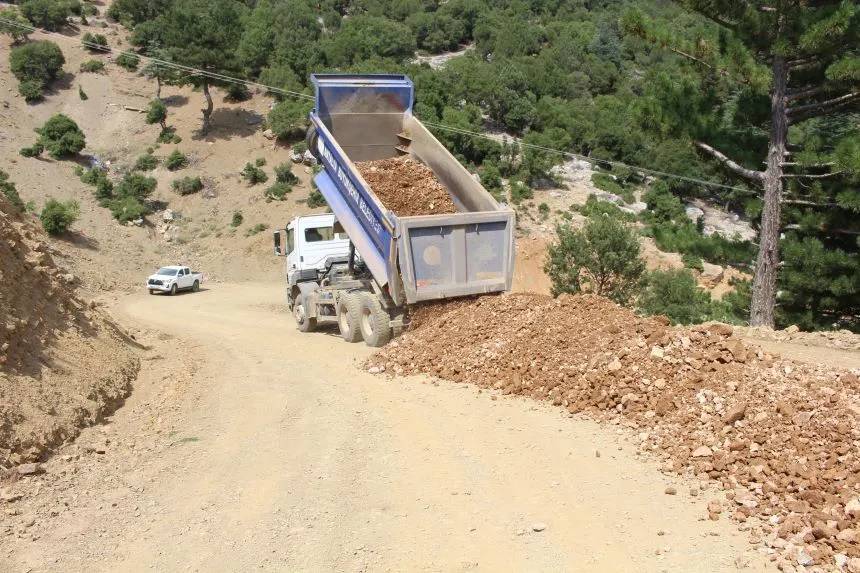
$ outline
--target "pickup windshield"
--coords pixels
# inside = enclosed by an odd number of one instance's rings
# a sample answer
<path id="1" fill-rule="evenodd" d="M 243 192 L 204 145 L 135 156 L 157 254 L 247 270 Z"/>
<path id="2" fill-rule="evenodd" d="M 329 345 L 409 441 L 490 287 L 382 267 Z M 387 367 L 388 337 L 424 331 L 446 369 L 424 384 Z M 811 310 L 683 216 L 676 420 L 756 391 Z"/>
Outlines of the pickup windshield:
<path id="1" fill-rule="evenodd" d="M 171 276 L 175 276 L 177 273 L 177 269 L 165 268 L 161 268 L 157 271 L 157 275 Z"/>

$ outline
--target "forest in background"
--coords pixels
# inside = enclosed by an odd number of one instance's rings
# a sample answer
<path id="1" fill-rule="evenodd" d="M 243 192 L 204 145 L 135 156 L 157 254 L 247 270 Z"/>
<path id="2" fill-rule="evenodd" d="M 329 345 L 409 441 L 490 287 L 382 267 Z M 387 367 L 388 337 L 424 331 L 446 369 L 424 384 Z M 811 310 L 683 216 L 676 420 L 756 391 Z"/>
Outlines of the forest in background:
<path id="1" fill-rule="evenodd" d="M 718 187 L 676 179 L 647 180 L 634 170 L 603 163 L 608 188 L 623 193 L 644 187 L 647 229 L 662 249 L 685 253 L 711 262 L 753 269 L 757 245 L 702 235 L 701 229 L 685 216 L 683 201 L 697 196 L 748 217 L 758 226 L 763 210 L 763 189 L 742 171 L 763 170 L 768 151 L 773 76 L 761 55 L 793 51 L 796 46 L 760 45 L 743 39 L 767 24 L 769 6 L 759 2 L 672 2 L 655 0 L 531 1 L 450 0 L 442 3 L 417 0 L 311 1 L 303 0 L 115 0 L 108 14 L 132 30 L 131 41 L 140 53 L 307 94 L 310 73 L 323 71 L 404 72 L 416 82 L 416 114 L 424 121 L 476 132 L 505 132 L 529 144 L 578 153 L 597 160 L 617 161 L 728 186 Z M 809 42 L 823 70 L 816 76 L 811 71 L 797 98 L 847 94 L 851 97 L 819 116 L 800 117 L 788 129 L 785 165 L 808 170 L 785 176 L 781 204 L 775 319 L 778 325 L 797 324 L 804 328 L 860 328 L 860 118 L 857 95 L 860 72 L 857 53 L 860 10 L 851 2 L 819 2 L 814 17 L 799 10 L 786 36 Z M 506 184 L 515 203 L 553 178 L 552 167 L 564 159 L 562 155 L 439 129 L 435 133 L 495 192 Z M 275 94 L 280 99 L 268 122 L 284 139 L 300 136 L 309 102 Z M 72 0 L 24 0 L 20 12 L 36 26 L 52 28 L 60 11 L 86 13 L 86 4 Z M 438 53 L 468 45 L 472 48 L 439 69 L 413 63 L 416 52 Z M 193 82 L 205 91 L 218 80 L 149 67 L 146 72 L 164 83 Z M 243 90 L 232 85 L 233 96 L 244 97 Z M 738 6 L 751 6 L 756 10 L 738 13 Z M 827 44 L 827 37 L 840 41 L 841 46 Z M 700 146 L 703 141 L 723 159 Z"/>

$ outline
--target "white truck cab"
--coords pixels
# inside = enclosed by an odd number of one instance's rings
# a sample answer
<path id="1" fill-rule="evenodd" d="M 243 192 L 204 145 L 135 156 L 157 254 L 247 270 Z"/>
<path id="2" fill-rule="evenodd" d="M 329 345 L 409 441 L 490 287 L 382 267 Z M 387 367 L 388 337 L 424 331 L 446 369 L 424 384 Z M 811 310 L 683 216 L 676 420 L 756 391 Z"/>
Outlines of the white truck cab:
<path id="1" fill-rule="evenodd" d="M 287 225 L 285 247 L 280 247 L 276 242 L 275 255 L 286 255 L 287 271 L 288 276 L 293 273 L 305 271 L 321 271 L 325 269 L 326 261 L 334 257 L 347 257 L 349 252 L 349 239 L 342 229 L 335 230 L 335 217 L 332 213 L 297 217 Z"/>

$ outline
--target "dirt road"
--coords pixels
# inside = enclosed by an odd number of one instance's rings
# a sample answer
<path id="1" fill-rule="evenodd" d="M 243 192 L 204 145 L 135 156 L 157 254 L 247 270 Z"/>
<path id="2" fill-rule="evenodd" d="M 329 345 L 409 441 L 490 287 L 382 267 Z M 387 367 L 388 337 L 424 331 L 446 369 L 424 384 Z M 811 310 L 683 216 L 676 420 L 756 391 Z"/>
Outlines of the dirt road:
<path id="1" fill-rule="evenodd" d="M 114 312 L 123 323 L 146 325 L 139 338 L 153 343 L 132 398 L 105 429 L 89 429 L 79 442 L 107 444 L 96 454 L 83 454 L 72 472 L 60 456 L 46 470 L 61 481 L 38 495 L 60 499 L 58 515 L 38 522 L 23 535 L 0 537 L 0 570 L 243 571 L 251 570 L 354 571 L 406 570 L 567 571 L 735 571 L 739 563 L 754 571 L 767 570 L 765 558 L 752 552 L 746 536 L 727 521 L 702 521 L 709 495 L 689 496 L 690 483 L 665 477 L 620 439 L 619 432 L 526 400 L 498 397 L 463 385 L 426 383 L 421 378 L 386 379 L 361 372 L 355 364 L 371 353 L 365 346 L 344 343 L 332 333 L 300 335 L 283 309 L 279 285 L 215 285 L 200 293 L 169 297 L 139 295 L 116 303 Z M 677 488 L 677 496 L 663 493 L 669 484 Z"/>

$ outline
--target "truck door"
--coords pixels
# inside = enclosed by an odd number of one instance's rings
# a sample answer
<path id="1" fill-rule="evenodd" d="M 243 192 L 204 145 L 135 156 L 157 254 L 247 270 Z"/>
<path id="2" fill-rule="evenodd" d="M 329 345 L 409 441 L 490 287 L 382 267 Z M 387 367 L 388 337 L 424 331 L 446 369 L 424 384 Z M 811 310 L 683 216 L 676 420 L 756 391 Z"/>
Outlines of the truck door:
<path id="1" fill-rule="evenodd" d="M 286 234 L 286 240 L 285 251 L 287 258 L 287 271 L 288 275 L 298 269 L 299 257 L 296 247 L 295 234 L 295 226 L 292 224 L 287 227 Z"/>

